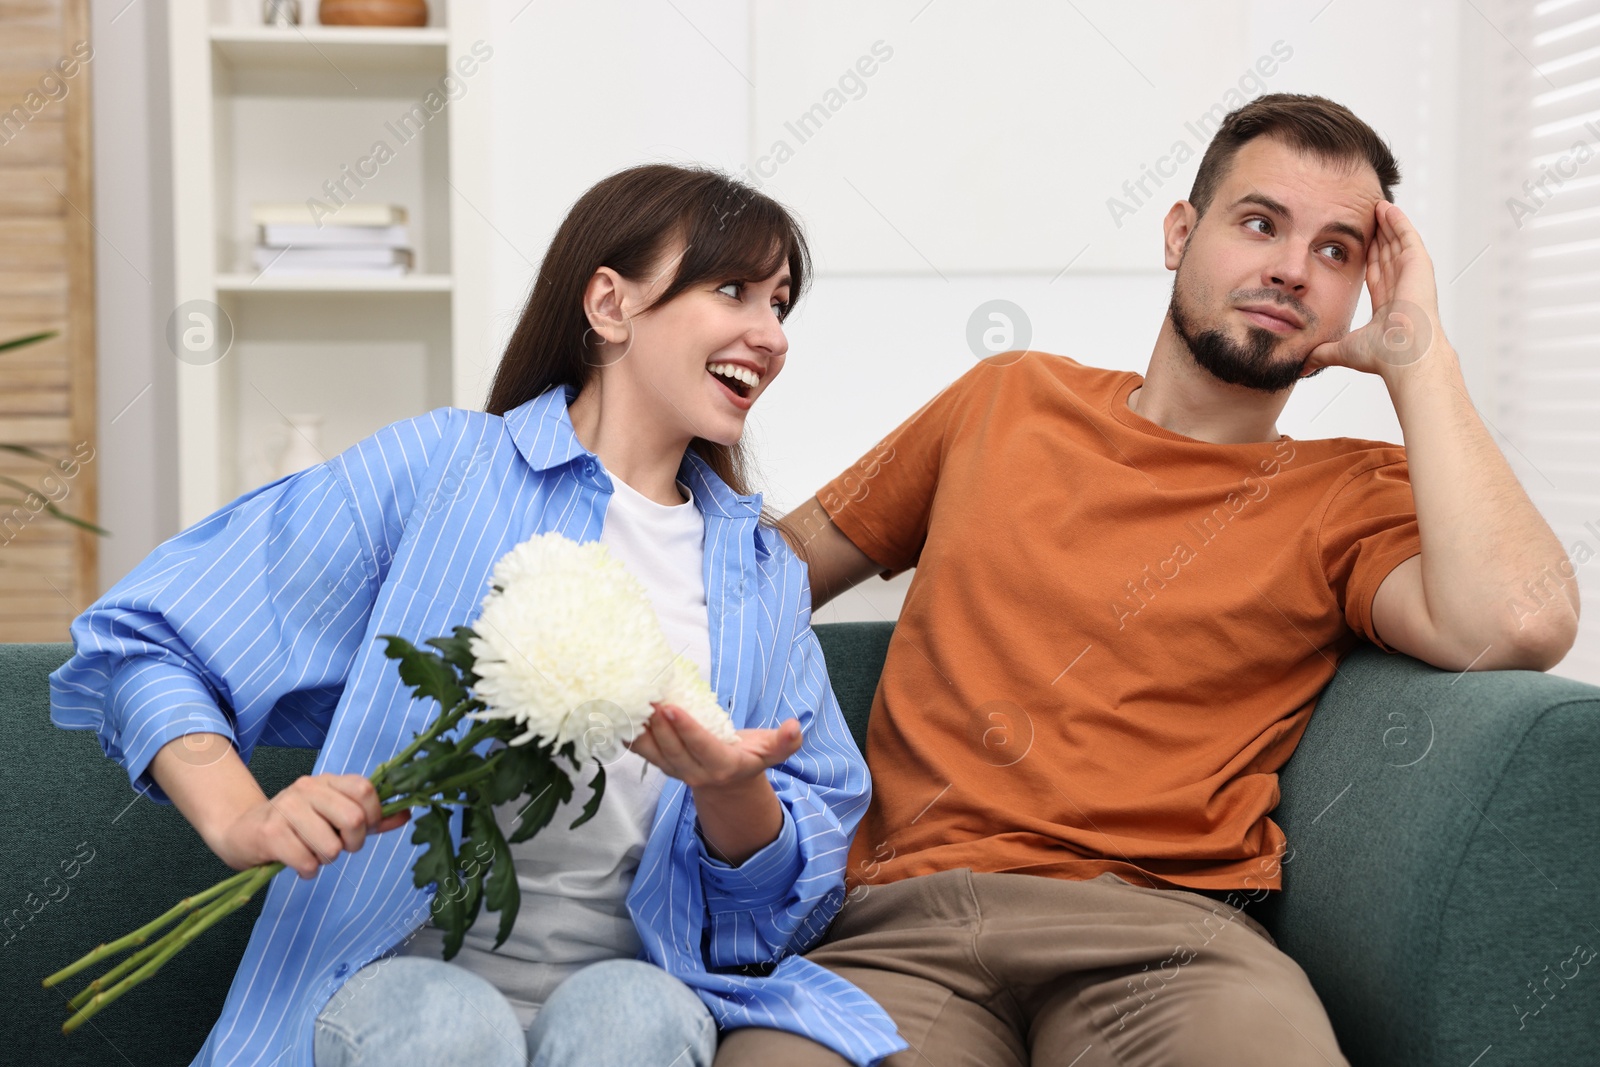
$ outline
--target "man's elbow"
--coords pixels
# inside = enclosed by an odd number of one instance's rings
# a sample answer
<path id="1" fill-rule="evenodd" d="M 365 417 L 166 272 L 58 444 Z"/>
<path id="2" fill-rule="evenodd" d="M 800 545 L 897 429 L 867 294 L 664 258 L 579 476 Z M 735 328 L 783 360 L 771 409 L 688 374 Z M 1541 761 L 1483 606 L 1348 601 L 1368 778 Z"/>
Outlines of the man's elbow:
<path id="1" fill-rule="evenodd" d="M 1553 599 L 1545 603 L 1539 611 L 1524 614 L 1520 613 L 1504 628 L 1500 641 L 1505 650 L 1497 666 L 1501 669 L 1521 669 L 1547 671 L 1559 664 L 1571 650 L 1577 640 L 1579 619 L 1577 606 L 1566 599 Z"/>

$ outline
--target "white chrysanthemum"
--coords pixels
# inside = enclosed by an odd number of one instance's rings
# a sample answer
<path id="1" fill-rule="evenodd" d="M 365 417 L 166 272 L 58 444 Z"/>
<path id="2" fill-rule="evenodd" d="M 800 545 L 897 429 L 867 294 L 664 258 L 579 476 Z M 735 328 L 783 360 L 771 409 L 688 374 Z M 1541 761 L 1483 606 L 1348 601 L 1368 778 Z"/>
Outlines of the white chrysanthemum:
<path id="1" fill-rule="evenodd" d="M 671 652 L 643 585 L 598 541 L 580 544 L 552 531 L 517 545 L 496 563 L 471 646 L 479 679 L 473 690 L 487 708 L 470 716 L 477 719 L 515 719 L 524 729 L 509 744 L 553 740 L 557 749 L 572 740 L 579 760 L 588 761 L 592 748 L 605 746 L 595 730 L 597 708 L 606 708 L 619 740 L 632 740 L 652 713 L 651 702 L 677 704 L 723 741 L 737 740 L 732 722 L 693 663 Z"/>

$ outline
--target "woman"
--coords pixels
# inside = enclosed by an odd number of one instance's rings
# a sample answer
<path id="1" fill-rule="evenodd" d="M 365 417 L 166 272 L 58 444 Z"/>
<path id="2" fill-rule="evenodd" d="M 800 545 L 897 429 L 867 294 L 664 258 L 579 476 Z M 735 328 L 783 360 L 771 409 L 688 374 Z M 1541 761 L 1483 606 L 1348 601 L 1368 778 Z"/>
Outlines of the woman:
<path id="1" fill-rule="evenodd" d="M 869 797 L 865 766 L 842 721 L 809 620 L 807 573 L 746 484 L 740 442 L 746 414 L 782 368 L 787 346 L 781 323 L 805 285 L 809 257 L 799 228 L 781 206 L 744 185 L 707 170 L 649 165 L 604 179 L 576 202 L 551 244 L 482 413 L 446 408 L 388 427 L 329 461 L 251 492 L 164 544 L 72 624 L 77 654 L 52 677 L 53 721 L 67 728 L 98 729 L 104 748 L 154 800 L 175 803 L 219 857 L 235 869 L 280 859 L 301 876 L 274 878 L 227 1001 L 196 1063 L 710 1064 L 718 1028 L 763 1025 L 802 1033 L 863 1064 L 904 1047 L 887 1016 L 855 987 L 797 955 L 819 939 L 842 901 L 845 848 Z M 424 727 L 434 709 L 402 687 L 377 635 L 433 636 L 472 620 L 495 561 L 517 543 L 551 529 L 577 540 L 602 539 L 646 587 L 672 645 L 697 662 L 742 731 L 737 745 L 720 742 L 671 707 L 658 707 L 632 748 L 615 747 L 601 814 L 575 832 L 565 811 L 513 856 L 524 901 L 510 940 L 491 952 L 499 914 L 483 912 L 450 962 L 409 873 L 419 850 L 394 830 L 407 816 L 384 817 L 366 775 Z M 266 799 L 244 764 L 257 743 L 318 746 L 315 772 Z"/>

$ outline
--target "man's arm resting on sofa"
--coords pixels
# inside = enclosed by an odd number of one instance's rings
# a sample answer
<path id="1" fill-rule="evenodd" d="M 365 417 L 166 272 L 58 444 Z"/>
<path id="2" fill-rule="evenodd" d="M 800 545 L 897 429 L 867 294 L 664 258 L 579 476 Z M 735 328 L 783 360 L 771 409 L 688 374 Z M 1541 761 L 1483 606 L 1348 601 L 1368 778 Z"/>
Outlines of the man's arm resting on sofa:
<path id="1" fill-rule="evenodd" d="M 1395 204 L 1377 201 L 1373 248 L 1366 250 L 1366 280 L 1374 316 L 1368 325 L 1315 348 L 1303 366 L 1306 375 L 1324 366 L 1346 366 L 1384 379 L 1404 438 L 1421 552 L 1398 566 L 1381 583 L 1370 606 L 1373 627 L 1388 646 L 1446 670 L 1550 669 L 1572 648 L 1577 632 L 1579 602 L 1575 572 L 1556 536 L 1523 489 L 1471 402 L 1457 353 L 1446 339 L 1440 317 L 1432 262 L 1415 227 Z"/>
<path id="2" fill-rule="evenodd" d="M 795 551 L 808 565 L 813 612 L 826 602 L 884 569 L 859 549 L 834 523 L 815 495 L 784 516 L 779 523 L 779 529 Z"/>

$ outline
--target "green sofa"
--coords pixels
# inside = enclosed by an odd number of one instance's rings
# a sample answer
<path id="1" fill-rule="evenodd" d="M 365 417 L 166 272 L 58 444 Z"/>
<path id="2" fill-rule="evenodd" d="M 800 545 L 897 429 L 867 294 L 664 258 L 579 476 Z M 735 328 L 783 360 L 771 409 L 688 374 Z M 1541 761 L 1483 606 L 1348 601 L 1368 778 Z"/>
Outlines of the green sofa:
<path id="1" fill-rule="evenodd" d="M 1600 688 L 1530 672 L 1447 673 L 1364 646 L 1341 664 L 1283 778 L 1279 818 L 1292 847 L 1283 893 L 1253 910 L 1311 975 L 1353 1064 L 1458 1067 L 1598 1064 L 1600 1054 Z M 93 733 L 63 731 L 49 724 L 47 674 L 68 657 L 69 645 L 0 645 L 0 735 L 6 774 L 0 795 L 6 925 L 0 957 L 0 1060 L 14 1065 L 127 1064 L 148 1067 L 189 1064 L 217 1015 L 260 905 L 258 900 L 180 955 L 158 975 L 67 1038 L 58 1033 L 70 989 L 42 989 L 39 980 L 102 941 L 121 935 L 227 873 L 174 809 L 133 795 L 121 768 L 104 757 Z M 833 684 L 859 743 L 892 630 L 886 623 L 817 626 Z M 260 748 L 251 765 L 269 796 L 312 767 L 312 750 Z"/>

